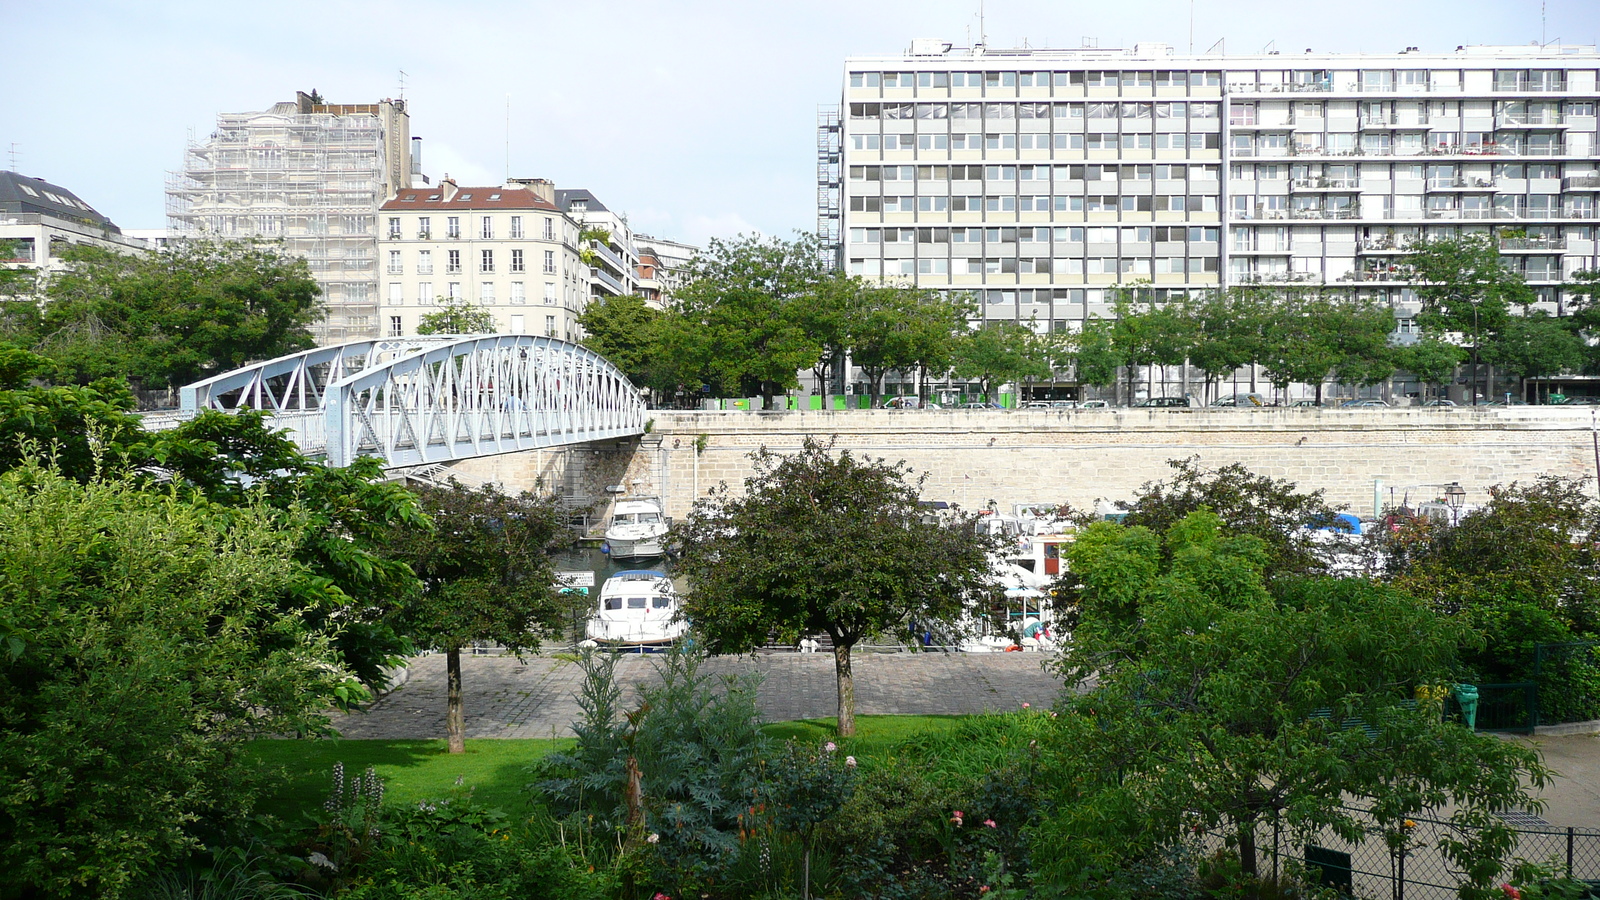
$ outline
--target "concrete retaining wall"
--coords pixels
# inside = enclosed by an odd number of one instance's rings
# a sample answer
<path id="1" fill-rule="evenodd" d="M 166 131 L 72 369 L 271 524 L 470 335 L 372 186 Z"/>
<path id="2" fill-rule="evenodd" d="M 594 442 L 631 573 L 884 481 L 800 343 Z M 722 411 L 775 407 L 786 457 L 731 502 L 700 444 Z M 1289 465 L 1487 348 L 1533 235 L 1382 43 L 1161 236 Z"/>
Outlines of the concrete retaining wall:
<path id="1" fill-rule="evenodd" d="M 521 488 L 551 488 L 573 481 L 573 469 L 596 498 L 604 498 L 603 485 L 623 485 L 628 493 L 664 496 L 669 516 L 682 516 L 697 497 L 724 480 L 738 489 L 750 471 L 749 453 L 762 445 L 776 451 L 795 451 L 807 435 L 836 438 L 839 449 L 905 462 L 927 477 L 923 496 L 976 508 L 992 498 L 1007 509 L 1015 502 L 1067 502 L 1085 508 L 1098 499 L 1127 499 L 1144 483 L 1169 476 L 1168 460 L 1196 455 L 1207 468 L 1238 462 L 1261 474 L 1290 479 L 1306 490 L 1325 489 L 1330 500 L 1362 514 L 1372 513 L 1375 479 L 1382 479 L 1382 498 L 1425 500 L 1440 496 L 1440 485 L 1459 480 L 1470 504 L 1483 501 L 1487 487 L 1550 473 L 1593 480 L 1595 460 L 1591 432 L 1596 418 L 1588 408 L 1514 407 L 1479 410 L 1463 409 L 1029 410 L 726 412 L 654 412 L 653 430 L 642 439 L 491 457 L 457 464 L 463 472 Z"/>

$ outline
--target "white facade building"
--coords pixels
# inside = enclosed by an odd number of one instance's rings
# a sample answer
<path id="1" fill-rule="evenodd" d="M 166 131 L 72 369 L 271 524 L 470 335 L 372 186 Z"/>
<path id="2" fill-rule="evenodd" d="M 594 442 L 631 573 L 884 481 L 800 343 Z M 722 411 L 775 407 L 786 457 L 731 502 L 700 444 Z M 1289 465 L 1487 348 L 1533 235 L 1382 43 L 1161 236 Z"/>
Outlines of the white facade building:
<path id="1" fill-rule="evenodd" d="M 373 104 L 330 104 L 299 91 L 295 101 L 278 103 L 265 111 L 219 114 L 216 129 L 206 141 L 189 143 L 181 172 L 168 173 L 167 198 L 170 237 L 197 237 L 282 239 L 288 253 L 304 257 L 321 288 L 326 317 L 311 329 L 319 345 L 379 336 L 376 208 L 388 196 L 411 185 L 414 169 L 406 101 L 387 99 Z"/>
<path id="2" fill-rule="evenodd" d="M 1138 45 L 1132 50 L 993 50 L 917 40 L 907 54 L 847 59 L 841 107 L 819 123 L 819 227 L 849 272 L 943 290 L 974 292 L 984 320 L 1034 321 L 1040 329 L 1071 330 L 1090 315 L 1108 316 L 1117 286 L 1146 282 L 1157 297 L 1255 282 L 1344 285 L 1391 302 L 1403 332 L 1418 309 L 1415 296 L 1397 277 L 1394 261 L 1410 241 L 1492 231 L 1505 257 L 1553 307 L 1560 303 L 1558 283 L 1576 271 L 1600 267 L 1596 103 L 1600 58 L 1591 47 L 1469 47 L 1448 53 L 1181 55 L 1164 45 Z"/>
<path id="3" fill-rule="evenodd" d="M 71 245 L 89 245 L 124 253 L 142 253 L 152 249 L 146 241 L 123 233 L 121 229 L 70 191 L 49 182 L 8 171 L 0 171 L 0 244 L 12 248 L 0 264 L 33 268 L 46 275 L 63 267 L 62 254 Z"/>
<path id="4" fill-rule="evenodd" d="M 503 185 L 465 188 L 446 178 L 437 187 L 403 189 L 379 208 L 378 252 L 382 289 L 378 310 L 384 337 L 414 335 L 422 316 L 438 310 L 441 298 L 458 298 L 493 313 L 498 333 L 547 335 L 575 341 L 581 335 L 577 320 L 589 298 L 588 271 L 578 256 L 579 226 L 557 206 L 553 184 L 541 179 L 514 180 Z"/>
<path id="5" fill-rule="evenodd" d="M 639 261 L 633 234 L 625 218 L 609 209 L 586 189 L 561 189 L 555 191 L 556 202 L 582 230 L 601 231 L 607 235 L 605 240 L 594 239 L 586 242 L 584 248 L 591 263 L 589 275 L 590 296 L 595 298 L 639 293 L 637 270 Z"/>

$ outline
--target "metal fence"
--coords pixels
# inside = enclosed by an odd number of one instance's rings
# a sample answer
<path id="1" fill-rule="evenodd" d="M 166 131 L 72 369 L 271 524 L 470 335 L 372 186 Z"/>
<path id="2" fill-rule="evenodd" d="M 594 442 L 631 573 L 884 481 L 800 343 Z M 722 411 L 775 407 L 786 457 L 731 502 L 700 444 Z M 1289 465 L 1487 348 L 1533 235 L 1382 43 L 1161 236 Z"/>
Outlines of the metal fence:
<path id="1" fill-rule="evenodd" d="M 1396 833 L 1394 843 L 1365 810 L 1352 810 L 1367 832 L 1362 842 L 1350 844 L 1328 830 L 1303 843 L 1292 841 L 1289 833 L 1273 823 L 1262 826 L 1257 836 L 1259 872 L 1277 877 L 1293 862 L 1321 882 L 1350 896 L 1396 900 L 1454 900 L 1467 877 L 1439 851 L 1440 841 L 1468 836 L 1446 821 L 1417 817 L 1407 820 L 1415 824 Z M 1600 882 L 1600 830 L 1553 826 L 1532 814 L 1514 813 L 1502 816 L 1517 838 L 1509 861 L 1522 860 L 1546 866 L 1555 874 L 1587 882 Z M 1213 852 L 1223 847 L 1223 835 L 1207 839 L 1205 849 Z"/>

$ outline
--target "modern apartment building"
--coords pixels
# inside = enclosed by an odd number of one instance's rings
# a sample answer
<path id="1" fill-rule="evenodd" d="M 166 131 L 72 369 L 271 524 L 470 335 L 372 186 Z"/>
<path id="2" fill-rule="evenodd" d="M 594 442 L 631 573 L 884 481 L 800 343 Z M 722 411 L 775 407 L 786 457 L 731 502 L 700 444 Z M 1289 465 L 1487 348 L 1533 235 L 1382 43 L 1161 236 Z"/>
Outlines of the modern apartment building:
<path id="1" fill-rule="evenodd" d="M 9 247 L 9 252 L 0 256 L 0 264 L 21 266 L 38 270 L 46 275 L 63 267 L 62 253 L 72 245 L 89 245 L 129 254 L 146 252 L 152 248 L 146 241 L 124 234 L 120 228 L 69 190 L 44 180 L 9 171 L 0 171 L 0 248 Z"/>
<path id="2" fill-rule="evenodd" d="M 296 98 L 262 111 L 219 114 L 215 131 L 204 142 L 189 142 L 182 171 L 168 173 L 167 212 L 171 237 L 263 238 L 284 240 L 287 252 L 305 257 L 321 289 L 327 317 L 312 328 L 319 345 L 378 336 L 377 207 L 394 192 L 410 187 L 415 169 L 405 100 L 387 100 L 366 104 L 330 104 L 299 91 Z"/>
<path id="3" fill-rule="evenodd" d="M 1492 231 L 1506 257 L 1553 307 L 1561 303 L 1558 284 L 1577 270 L 1600 268 L 1596 104 L 1600 57 L 1592 47 L 1462 47 L 1447 53 L 1340 54 L 1185 55 L 1165 45 L 1140 44 L 1129 50 L 999 50 L 917 40 L 905 54 L 847 59 L 841 105 L 820 116 L 818 146 L 819 231 L 832 242 L 838 263 L 852 273 L 976 295 L 983 320 L 1034 321 L 1039 328 L 1070 329 L 1090 315 L 1109 316 L 1117 288 L 1144 281 L 1156 297 L 1256 282 L 1348 286 L 1391 302 L 1403 333 L 1418 310 L 1414 293 L 1398 278 L 1395 260 L 1412 240 Z"/>
<path id="4" fill-rule="evenodd" d="M 382 261 L 383 294 L 379 311 L 383 336 L 414 335 L 422 316 L 437 310 L 443 297 L 477 304 L 494 315 L 498 333 L 549 335 L 573 341 L 580 335 L 577 319 L 590 297 L 589 274 L 579 256 L 579 225 L 560 208 L 552 183 L 541 179 L 524 179 L 487 187 L 464 187 L 447 178 L 435 187 L 403 189 L 379 208 L 378 254 Z"/>

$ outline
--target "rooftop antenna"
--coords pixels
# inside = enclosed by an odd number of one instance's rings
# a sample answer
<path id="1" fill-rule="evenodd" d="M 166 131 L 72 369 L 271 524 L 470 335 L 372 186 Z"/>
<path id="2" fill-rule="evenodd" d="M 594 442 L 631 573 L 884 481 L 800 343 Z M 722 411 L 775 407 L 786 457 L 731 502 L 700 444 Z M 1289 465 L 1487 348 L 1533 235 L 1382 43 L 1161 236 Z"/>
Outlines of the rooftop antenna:
<path id="1" fill-rule="evenodd" d="M 9 161 L 10 171 L 17 172 L 18 142 L 11 142 L 9 149 Z"/>
<path id="2" fill-rule="evenodd" d="M 1541 50 L 1544 47 L 1546 34 L 1546 4 L 1545 0 L 1541 0 Z"/>
<path id="3" fill-rule="evenodd" d="M 402 101 L 405 97 L 406 82 L 407 74 L 402 68 L 399 72 L 399 96 Z"/>
<path id="4" fill-rule="evenodd" d="M 1225 38 L 1220 39 L 1206 51 L 1206 55 L 1210 55 L 1221 48 L 1224 56 L 1225 54 Z"/>
<path id="5" fill-rule="evenodd" d="M 1188 52 L 1190 56 L 1193 56 L 1194 40 L 1194 13 L 1195 11 L 1194 0 L 1190 0 L 1189 21 L 1189 33 Z"/>
<path id="6" fill-rule="evenodd" d="M 505 180 L 509 182 L 509 130 L 511 114 L 511 96 L 508 92 L 506 97 L 505 132 Z"/>
<path id="7" fill-rule="evenodd" d="M 1271 40 L 1262 50 L 1260 55 L 1271 55 L 1275 48 L 1275 40 Z"/>
<path id="8" fill-rule="evenodd" d="M 987 40 L 985 22 L 985 4 L 984 0 L 980 0 L 979 16 L 980 32 L 980 42 L 987 48 Z"/>

